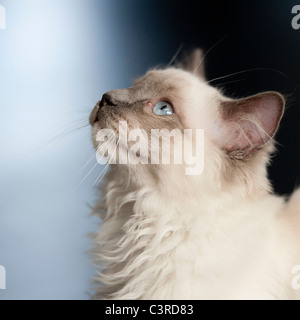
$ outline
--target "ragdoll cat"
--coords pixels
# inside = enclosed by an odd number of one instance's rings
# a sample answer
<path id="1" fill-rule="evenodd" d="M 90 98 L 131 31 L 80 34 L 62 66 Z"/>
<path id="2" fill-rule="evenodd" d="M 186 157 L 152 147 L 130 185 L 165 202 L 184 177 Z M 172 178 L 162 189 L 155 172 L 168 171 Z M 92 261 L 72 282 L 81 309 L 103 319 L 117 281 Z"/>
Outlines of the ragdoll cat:
<path id="1" fill-rule="evenodd" d="M 266 171 L 270 155 L 274 150 L 274 138 L 284 111 L 285 103 L 283 96 L 275 92 L 265 92 L 242 99 L 230 99 L 205 81 L 200 50 L 196 50 L 180 66 L 150 71 L 139 79 L 129 89 L 113 90 L 105 93 L 90 115 L 94 144 L 101 156 L 97 133 L 104 128 L 112 130 L 120 140 L 119 123 L 126 121 L 129 129 L 143 129 L 143 133 L 149 133 L 154 129 L 176 129 L 183 133 L 185 129 L 204 129 L 204 138 L 201 142 L 201 149 L 204 154 L 203 169 L 197 174 L 187 174 L 185 163 L 177 164 L 173 160 L 169 164 L 144 162 L 121 164 L 118 160 L 133 144 L 119 141 L 118 159 L 111 165 L 102 189 L 101 200 L 94 210 L 103 220 L 100 232 L 95 237 L 94 258 L 100 269 L 96 280 L 98 284 L 94 298 L 103 299 L 300 299 L 299 279 L 300 251 L 300 190 L 296 191 L 287 202 L 285 198 L 274 195 Z M 140 149 L 135 157 L 152 153 L 147 137 L 139 142 Z M 171 156 L 184 145 L 182 140 L 171 139 Z M 159 147 L 160 157 L 166 151 Z M 198 147 L 191 137 L 192 145 Z"/>

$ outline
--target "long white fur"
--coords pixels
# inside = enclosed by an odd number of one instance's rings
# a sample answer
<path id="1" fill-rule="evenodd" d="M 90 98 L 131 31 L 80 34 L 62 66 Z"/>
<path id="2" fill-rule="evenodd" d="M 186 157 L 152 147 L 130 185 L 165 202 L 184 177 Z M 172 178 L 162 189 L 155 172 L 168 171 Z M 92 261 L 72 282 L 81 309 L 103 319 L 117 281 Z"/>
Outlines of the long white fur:
<path id="1" fill-rule="evenodd" d="M 273 149 L 271 141 L 251 159 L 246 162 L 230 159 L 220 148 L 219 143 L 227 139 L 222 135 L 218 109 L 218 100 L 222 98 L 222 94 L 197 77 L 184 71 L 172 69 L 153 71 L 154 76 L 165 78 L 180 84 L 179 95 L 186 98 L 182 104 L 180 114 L 184 122 L 191 128 L 205 128 L 205 165 L 203 174 L 199 177 L 185 175 L 184 168 L 177 166 L 113 165 L 102 188 L 102 198 L 94 210 L 103 220 L 100 232 L 95 236 L 94 259 L 100 270 L 96 278 L 97 285 L 95 298 L 104 299 L 300 299 L 300 290 L 293 289 L 291 283 L 294 276 L 291 272 L 293 265 L 300 265 L 300 190 L 286 203 L 285 198 L 274 195 L 267 177 L 266 169 L 269 159 L 269 154 Z"/>

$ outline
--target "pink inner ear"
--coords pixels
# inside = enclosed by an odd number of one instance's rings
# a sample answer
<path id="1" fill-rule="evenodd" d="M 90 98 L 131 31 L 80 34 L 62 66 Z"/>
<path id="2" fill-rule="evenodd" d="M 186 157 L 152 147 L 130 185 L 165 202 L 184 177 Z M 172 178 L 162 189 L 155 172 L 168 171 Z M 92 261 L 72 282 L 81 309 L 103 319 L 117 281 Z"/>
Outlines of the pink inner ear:
<path id="1" fill-rule="evenodd" d="M 224 139 L 225 143 L 224 147 L 228 151 L 251 149 L 258 149 L 273 137 L 276 132 L 283 113 L 284 105 L 284 99 L 280 94 L 273 92 L 267 92 L 258 95 L 243 99 L 234 101 L 227 101 L 223 103 L 222 108 L 223 123 L 225 131 Z"/>

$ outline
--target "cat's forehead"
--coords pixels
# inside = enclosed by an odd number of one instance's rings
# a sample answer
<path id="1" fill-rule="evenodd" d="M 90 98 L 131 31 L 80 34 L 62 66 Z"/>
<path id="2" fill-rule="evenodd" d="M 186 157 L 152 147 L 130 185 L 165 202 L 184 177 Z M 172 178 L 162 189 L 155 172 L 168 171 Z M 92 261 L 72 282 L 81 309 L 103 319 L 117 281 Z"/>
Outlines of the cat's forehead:
<path id="1" fill-rule="evenodd" d="M 132 92 L 136 98 L 142 99 L 144 98 L 149 99 L 154 97 L 159 98 L 169 98 L 170 100 L 174 99 L 180 102 L 188 96 L 193 95 L 193 91 L 200 93 L 205 87 L 209 87 L 204 82 L 204 81 L 189 72 L 180 69 L 172 68 L 162 69 L 148 71 L 145 75 L 135 81 L 132 88 Z"/>
<path id="2" fill-rule="evenodd" d="M 200 81 L 197 77 L 185 71 L 178 69 L 173 68 L 164 69 L 154 70 L 149 71 L 143 76 L 139 78 L 134 82 L 134 86 L 141 87 L 145 86 L 146 87 L 158 88 L 165 87 L 176 88 L 178 89 L 184 85 L 190 85 L 193 83 Z"/>
<path id="3" fill-rule="evenodd" d="M 210 99 L 214 97 L 219 97 L 219 93 L 218 90 L 212 87 L 202 79 L 192 73 L 181 69 L 173 68 L 169 68 L 167 69 L 151 70 L 142 77 L 136 80 L 133 87 L 134 92 L 141 96 L 146 96 L 169 97 L 172 101 L 172 97 L 180 102 L 185 101 L 191 102 L 191 98 L 198 103 L 202 100 Z"/>

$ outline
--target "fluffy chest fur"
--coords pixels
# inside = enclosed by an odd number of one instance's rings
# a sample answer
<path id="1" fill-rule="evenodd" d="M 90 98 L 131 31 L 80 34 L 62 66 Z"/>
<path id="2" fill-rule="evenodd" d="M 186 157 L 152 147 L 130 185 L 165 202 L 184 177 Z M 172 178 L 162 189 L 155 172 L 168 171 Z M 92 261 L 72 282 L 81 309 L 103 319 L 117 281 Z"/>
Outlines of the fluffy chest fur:
<path id="1" fill-rule="evenodd" d="M 182 200 L 166 198 L 156 189 L 137 188 L 129 190 L 124 189 L 117 176 L 113 179 L 114 172 L 110 172 L 110 179 L 98 210 L 104 207 L 106 213 L 101 215 L 103 221 L 102 230 L 96 238 L 97 256 L 103 270 L 97 279 L 103 284 L 98 289 L 98 297 L 109 299 L 290 299 L 297 298 L 297 292 L 291 288 L 292 277 L 291 270 L 300 257 L 295 227 L 285 220 L 286 205 L 283 199 L 270 195 L 244 201 L 236 202 L 232 199 L 211 196 L 209 199 L 188 199 Z"/>

